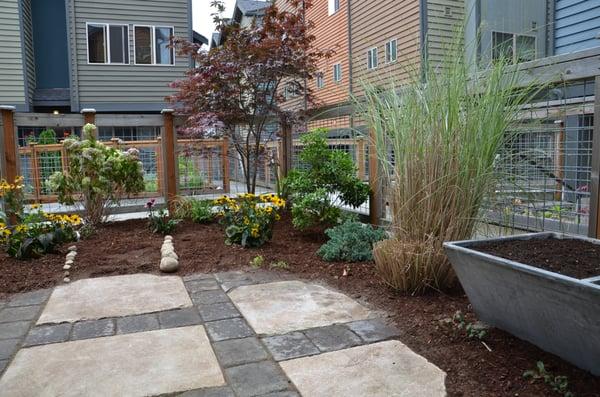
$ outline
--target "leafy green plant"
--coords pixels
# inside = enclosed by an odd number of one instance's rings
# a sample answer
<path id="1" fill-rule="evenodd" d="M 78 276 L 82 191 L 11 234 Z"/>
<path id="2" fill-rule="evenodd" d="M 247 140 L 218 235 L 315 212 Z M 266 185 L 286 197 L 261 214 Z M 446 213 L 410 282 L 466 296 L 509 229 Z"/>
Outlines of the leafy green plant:
<path id="1" fill-rule="evenodd" d="M 356 221 L 349 221 L 325 231 L 330 240 L 320 248 L 316 253 L 326 261 L 341 261 L 356 262 L 369 261 L 373 259 L 372 252 L 374 243 L 385 239 L 387 235 L 385 231 L 381 229 L 376 229 L 369 225 L 366 225 Z"/>
<path id="2" fill-rule="evenodd" d="M 204 180 L 201 174 L 195 165 L 193 159 L 188 156 L 180 156 L 178 160 L 178 168 L 179 172 L 180 184 L 181 188 L 186 189 L 191 189 L 198 190 L 203 188 L 205 184 Z"/>
<path id="3" fill-rule="evenodd" d="M 535 369 L 526 371 L 523 373 L 523 377 L 527 379 L 531 379 L 532 381 L 543 380 L 545 384 L 552 388 L 552 390 L 566 397 L 572 397 L 575 395 L 567 389 L 569 384 L 567 376 L 556 376 L 549 372 L 547 370 L 543 362 L 541 361 L 537 361 Z"/>
<path id="4" fill-rule="evenodd" d="M 474 322 L 468 322 L 465 318 L 464 314 L 460 311 L 457 311 L 452 318 L 452 322 L 457 330 L 464 331 L 469 339 L 474 339 L 483 340 L 487 335 L 487 328 L 481 326 Z"/>
<path id="5" fill-rule="evenodd" d="M 339 223 L 340 213 L 339 205 L 348 205 L 356 208 L 362 204 L 368 199 L 369 187 L 357 178 L 357 168 L 349 154 L 343 151 L 329 149 L 327 141 L 327 129 L 317 129 L 301 137 L 303 149 L 299 156 L 303 169 L 293 170 L 283 182 L 283 190 L 292 202 L 292 214 L 294 226 L 299 229 L 304 229 L 318 225 L 334 225 Z"/>
<path id="6" fill-rule="evenodd" d="M 250 261 L 250 266 L 253 268 L 261 268 L 264 264 L 265 261 L 263 256 L 261 255 L 259 255 L 255 257 Z"/>
<path id="7" fill-rule="evenodd" d="M 264 194 L 259 196 L 250 193 L 239 195 L 236 200 L 224 196 L 214 201 L 214 205 L 218 207 L 221 220 L 221 224 L 225 226 L 226 244 L 238 244 L 244 247 L 257 247 L 261 246 L 272 238 L 272 231 L 274 223 L 280 219 L 279 210 L 285 206 L 285 201 L 274 194 Z"/>
<path id="8" fill-rule="evenodd" d="M 110 204 L 119 205 L 121 198 L 141 192 L 145 189 L 142 164 L 139 158 L 139 151 L 133 148 L 124 152 L 116 148 L 108 147 L 95 138 L 96 125 L 86 124 L 83 128 L 84 139 L 80 140 L 76 137 L 67 138 L 63 143 L 68 154 L 69 168 L 69 173 L 57 172 L 49 178 L 48 185 L 52 191 L 58 193 L 58 199 L 61 204 L 73 205 L 78 201 L 83 207 L 85 220 L 91 227 L 95 227 L 103 221 L 107 209 Z"/>
<path id="9" fill-rule="evenodd" d="M 278 262 L 273 262 L 270 264 L 270 268 L 273 269 L 288 269 L 289 267 L 288 263 L 284 261 L 276 261 Z"/>
<path id="10" fill-rule="evenodd" d="M 146 207 L 149 210 L 148 225 L 151 231 L 156 234 L 161 234 L 166 235 L 172 233 L 180 221 L 179 219 L 175 219 L 170 217 L 167 212 L 164 208 L 157 210 L 155 208 L 155 200 L 153 199 L 147 202 Z"/>
<path id="11" fill-rule="evenodd" d="M 213 200 L 199 200 L 192 198 L 179 198 L 175 203 L 175 211 L 174 216 L 179 219 L 189 219 L 196 223 L 200 223 L 200 224 L 212 222 L 215 218 L 216 214 L 213 209 Z"/>

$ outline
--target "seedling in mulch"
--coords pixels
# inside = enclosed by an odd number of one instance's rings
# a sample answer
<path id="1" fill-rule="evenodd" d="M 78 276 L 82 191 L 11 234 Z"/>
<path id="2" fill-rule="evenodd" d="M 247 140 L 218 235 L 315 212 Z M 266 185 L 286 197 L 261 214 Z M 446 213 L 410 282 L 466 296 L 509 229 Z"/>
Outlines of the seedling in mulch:
<path id="1" fill-rule="evenodd" d="M 278 262 L 273 262 L 270 264 L 270 268 L 273 269 L 288 269 L 289 267 L 289 265 L 284 261 L 276 261 Z"/>
<path id="2" fill-rule="evenodd" d="M 259 255 L 255 257 L 250 261 L 250 266 L 253 268 L 257 269 L 262 267 L 263 266 L 265 261 L 263 256 L 261 255 Z"/>
<path id="3" fill-rule="evenodd" d="M 466 320 L 464 315 L 461 311 L 457 311 L 454 315 L 452 319 L 454 326 L 457 330 L 464 331 L 469 339 L 474 339 L 483 340 L 487 335 L 487 327 L 477 322 L 470 322 Z"/>
<path id="4" fill-rule="evenodd" d="M 540 380 L 543 380 L 545 384 L 552 388 L 552 390 L 560 394 L 565 397 L 572 397 L 575 395 L 570 391 L 568 389 L 568 378 L 565 376 L 557 376 L 547 371 L 546 367 L 542 361 L 537 361 L 535 369 L 526 371 L 522 374 L 524 378 L 529 379 L 533 382 Z"/>

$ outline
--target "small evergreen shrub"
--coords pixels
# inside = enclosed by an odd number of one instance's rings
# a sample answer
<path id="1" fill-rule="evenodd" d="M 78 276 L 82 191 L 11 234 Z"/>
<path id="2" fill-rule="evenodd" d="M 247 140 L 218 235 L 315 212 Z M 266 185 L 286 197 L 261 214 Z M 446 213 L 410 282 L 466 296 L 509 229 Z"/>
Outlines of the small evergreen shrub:
<path id="1" fill-rule="evenodd" d="M 372 251 L 374 243 L 384 240 L 387 236 L 384 230 L 374 228 L 356 221 L 349 221 L 330 229 L 326 230 L 326 235 L 331 239 L 319 249 L 317 254 L 326 261 L 339 261 L 358 262 L 369 261 L 373 259 Z"/>

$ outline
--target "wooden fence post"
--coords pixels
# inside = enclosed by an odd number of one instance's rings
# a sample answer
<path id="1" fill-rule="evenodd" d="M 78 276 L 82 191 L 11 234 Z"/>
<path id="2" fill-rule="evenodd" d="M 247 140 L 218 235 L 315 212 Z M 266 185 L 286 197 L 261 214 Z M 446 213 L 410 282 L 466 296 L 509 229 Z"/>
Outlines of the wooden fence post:
<path id="1" fill-rule="evenodd" d="M 171 215 L 174 211 L 174 201 L 177 196 L 177 171 L 176 167 L 177 161 L 176 147 L 177 143 L 174 126 L 174 118 L 173 116 L 174 110 L 170 109 L 165 109 L 161 111 L 164 121 L 162 141 L 163 147 L 163 164 L 164 170 L 163 174 L 164 178 L 164 185 L 165 201 Z"/>
<path id="2" fill-rule="evenodd" d="M 370 223 L 374 225 L 379 225 L 383 214 L 382 209 L 383 203 L 382 186 L 379 171 L 379 160 L 377 154 L 377 149 L 375 143 L 376 142 L 373 129 L 370 132 L 369 157 L 369 185 L 371 190 L 369 200 L 369 215 Z"/>
<path id="3" fill-rule="evenodd" d="M 596 76 L 595 81 L 594 125 L 593 130 L 592 153 L 591 180 L 590 199 L 590 206 L 588 230 L 589 237 L 596 238 L 600 238 L 600 213 L 599 209 L 600 201 L 600 190 L 599 186 L 600 176 L 600 76 Z"/>
<path id="4" fill-rule="evenodd" d="M 281 132 L 283 144 L 282 146 L 283 150 L 281 157 L 282 161 L 280 165 L 282 177 L 286 177 L 291 170 L 293 166 L 292 162 L 293 150 L 293 143 L 292 128 L 290 124 L 286 123 L 281 124 Z"/>
<path id="5" fill-rule="evenodd" d="M 0 110 L 2 119 L 3 132 L 3 144 L 4 148 L 2 170 L 3 176 L 9 183 L 13 183 L 18 174 L 18 151 L 16 133 L 16 129 L 14 121 L 14 117 L 15 107 L 11 106 L 0 106 Z"/>
<path id="6" fill-rule="evenodd" d="M 91 108 L 81 109 L 81 114 L 83 115 L 84 119 L 84 124 L 95 124 L 95 118 L 96 110 Z"/>
<path id="7" fill-rule="evenodd" d="M 365 171 L 365 141 L 362 136 L 357 138 L 356 143 L 356 159 L 358 167 L 358 178 L 362 181 L 364 181 L 366 172 Z"/>
<path id="8" fill-rule="evenodd" d="M 230 180 L 229 159 L 228 157 L 229 141 L 227 138 L 223 138 L 222 143 L 221 154 L 222 162 L 223 184 L 223 193 L 230 193 Z"/>

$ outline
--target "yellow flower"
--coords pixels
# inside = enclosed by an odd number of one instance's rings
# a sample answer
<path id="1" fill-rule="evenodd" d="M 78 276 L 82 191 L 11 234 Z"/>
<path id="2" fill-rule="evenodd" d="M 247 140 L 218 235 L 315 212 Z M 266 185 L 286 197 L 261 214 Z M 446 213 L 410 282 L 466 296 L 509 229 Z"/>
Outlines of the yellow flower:
<path id="1" fill-rule="evenodd" d="M 278 221 L 281 219 L 281 216 L 278 214 L 275 215 L 275 220 Z"/>
<path id="2" fill-rule="evenodd" d="M 19 233 L 26 232 L 28 229 L 27 225 L 21 224 L 17 226 L 16 225 L 15 231 Z"/>
<path id="3" fill-rule="evenodd" d="M 259 237 L 259 229 L 255 227 L 251 229 L 251 236 L 255 238 Z"/>

